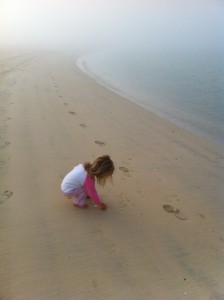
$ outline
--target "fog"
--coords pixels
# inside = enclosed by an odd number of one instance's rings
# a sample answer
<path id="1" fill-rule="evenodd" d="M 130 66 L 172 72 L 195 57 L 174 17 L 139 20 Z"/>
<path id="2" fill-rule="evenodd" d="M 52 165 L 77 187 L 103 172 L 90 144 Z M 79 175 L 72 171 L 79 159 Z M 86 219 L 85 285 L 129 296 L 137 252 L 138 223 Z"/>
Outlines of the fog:
<path id="1" fill-rule="evenodd" d="M 185 49 L 198 48 L 223 48 L 222 32 L 224 28 L 222 19 L 223 13 L 223 2 L 218 0 L 96 0 L 0 0 L 0 46 L 14 47 L 63 49 L 67 50 L 93 48 L 91 49 L 122 48 L 137 48 L 146 47 L 154 49 L 170 49 L 181 48 Z"/>

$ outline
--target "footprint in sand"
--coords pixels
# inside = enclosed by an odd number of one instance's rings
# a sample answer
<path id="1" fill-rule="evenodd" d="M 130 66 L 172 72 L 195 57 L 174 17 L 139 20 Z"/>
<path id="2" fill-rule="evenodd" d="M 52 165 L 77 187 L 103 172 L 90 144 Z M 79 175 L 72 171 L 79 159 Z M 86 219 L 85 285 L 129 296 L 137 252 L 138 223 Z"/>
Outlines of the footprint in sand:
<path id="1" fill-rule="evenodd" d="M 0 148 L 3 148 L 11 144 L 9 143 L 11 142 L 4 142 L 4 144 L 0 146 Z"/>
<path id="2" fill-rule="evenodd" d="M 84 124 L 79 124 L 80 127 L 85 128 L 88 126 Z"/>
<path id="3" fill-rule="evenodd" d="M 0 204 L 1 204 L 11 197 L 13 194 L 13 192 L 9 191 L 5 191 L 2 193 L 1 191 L 0 196 Z"/>
<path id="4" fill-rule="evenodd" d="M 119 167 L 120 170 L 127 173 L 130 172 L 128 171 L 130 170 L 125 167 Z"/>
<path id="5" fill-rule="evenodd" d="M 66 102 L 62 103 L 66 106 L 68 105 Z"/>
<path id="6" fill-rule="evenodd" d="M 105 143 L 101 141 L 94 141 L 94 143 L 99 144 L 97 145 L 104 146 L 105 144 Z"/>
<path id="7" fill-rule="evenodd" d="M 125 176 L 126 177 L 131 177 L 130 173 L 128 172 L 130 172 L 129 169 L 128 169 L 125 167 L 119 167 L 119 168 L 123 173 Z"/>
<path id="8" fill-rule="evenodd" d="M 180 210 L 179 209 L 174 207 L 170 205 L 163 205 L 163 209 L 167 212 L 172 214 L 177 218 L 181 220 L 187 220 L 187 217 L 181 214 Z"/>
<path id="9" fill-rule="evenodd" d="M 75 115 L 77 114 L 73 111 L 69 111 L 69 114 Z"/>

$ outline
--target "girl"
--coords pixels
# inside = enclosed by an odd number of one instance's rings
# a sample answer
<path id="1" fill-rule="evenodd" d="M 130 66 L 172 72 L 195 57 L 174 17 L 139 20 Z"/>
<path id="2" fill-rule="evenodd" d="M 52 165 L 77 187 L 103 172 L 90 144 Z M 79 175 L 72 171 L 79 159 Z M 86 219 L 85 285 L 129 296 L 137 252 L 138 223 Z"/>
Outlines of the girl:
<path id="1" fill-rule="evenodd" d="M 63 180 L 61 185 L 61 189 L 65 196 L 73 196 L 73 205 L 80 208 L 85 208 L 89 206 L 86 203 L 86 199 L 88 196 L 92 198 L 95 203 L 103 210 L 107 208 L 106 204 L 101 201 L 99 197 L 95 188 L 95 178 L 100 185 L 105 185 L 108 178 L 111 178 L 114 171 L 114 165 L 112 160 L 111 160 L 109 155 L 105 155 L 97 158 L 93 163 L 87 162 L 75 166 L 73 170 L 66 175 Z"/>

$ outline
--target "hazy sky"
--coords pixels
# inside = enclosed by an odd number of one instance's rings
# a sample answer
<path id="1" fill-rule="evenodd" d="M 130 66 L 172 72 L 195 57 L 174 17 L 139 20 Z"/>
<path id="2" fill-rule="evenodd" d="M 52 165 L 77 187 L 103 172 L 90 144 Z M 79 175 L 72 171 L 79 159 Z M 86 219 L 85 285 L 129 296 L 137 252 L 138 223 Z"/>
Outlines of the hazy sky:
<path id="1" fill-rule="evenodd" d="M 20 46 L 51 47 L 59 47 L 67 49 L 74 48 L 90 47 L 99 48 L 123 46 L 127 46 L 138 47 L 145 46 L 157 48 L 166 47 L 184 47 L 188 48 L 195 47 L 217 47 L 223 43 L 221 33 L 223 30 L 223 1 L 219 0 L 0 0 L 0 45 Z"/>

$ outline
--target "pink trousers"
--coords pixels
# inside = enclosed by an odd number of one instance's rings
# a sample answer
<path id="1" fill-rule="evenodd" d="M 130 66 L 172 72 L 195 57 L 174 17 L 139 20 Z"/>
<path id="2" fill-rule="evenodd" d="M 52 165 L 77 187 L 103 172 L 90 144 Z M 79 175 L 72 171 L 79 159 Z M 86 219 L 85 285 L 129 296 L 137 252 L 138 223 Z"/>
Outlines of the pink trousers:
<path id="1" fill-rule="evenodd" d="M 65 196 L 69 196 L 73 198 L 73 204 L 84 205 L 86 204 L 86 200 L 87 194 L 84 188 L 85 187 L 79 187 L 68 193 L 65 193 Z"/>

